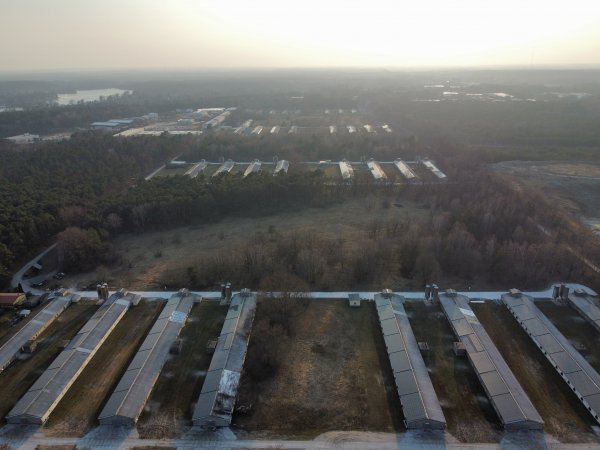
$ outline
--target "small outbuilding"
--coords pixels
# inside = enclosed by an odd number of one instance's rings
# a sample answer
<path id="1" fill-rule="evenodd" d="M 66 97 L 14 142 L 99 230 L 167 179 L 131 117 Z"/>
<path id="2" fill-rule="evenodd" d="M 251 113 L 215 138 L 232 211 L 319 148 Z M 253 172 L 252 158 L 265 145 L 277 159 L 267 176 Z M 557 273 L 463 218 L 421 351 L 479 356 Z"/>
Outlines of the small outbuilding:
<path id="1" fill-rule="evenodd" d="M 360 307 L 361 303 L 361 299 L 358 293 L 352 293 L 348 295 L 349 302 L 349 306 L 352 307 Z"/>

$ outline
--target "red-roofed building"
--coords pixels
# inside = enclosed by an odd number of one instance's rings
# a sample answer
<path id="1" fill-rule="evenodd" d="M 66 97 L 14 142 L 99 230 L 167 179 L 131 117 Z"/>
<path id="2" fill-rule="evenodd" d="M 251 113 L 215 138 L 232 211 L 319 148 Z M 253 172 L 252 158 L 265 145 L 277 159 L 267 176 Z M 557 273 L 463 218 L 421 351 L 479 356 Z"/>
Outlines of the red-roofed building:
<path id="1" fill-rule="evenodd" d="M 26 300 L 26 296 L 22 293 L 0 293 L 0 308 L 7 309 L 13 309 L 18 307 Z"/>

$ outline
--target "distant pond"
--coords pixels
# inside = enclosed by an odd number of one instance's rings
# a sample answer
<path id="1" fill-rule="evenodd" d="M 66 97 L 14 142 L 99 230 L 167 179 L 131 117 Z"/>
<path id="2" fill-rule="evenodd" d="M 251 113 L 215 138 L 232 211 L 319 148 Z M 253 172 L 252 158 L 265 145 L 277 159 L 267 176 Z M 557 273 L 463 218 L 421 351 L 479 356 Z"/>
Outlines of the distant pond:
<path id="1" fill-rule="evenodd" d="M 122 95 L 125 93 L 130 93 L 131 91 L 114 88 L 110 88 L 106 89 L 101 89 L 79 90 L 74 93 L 58 94 L 58 98 L 55 102 L 59 105 L 67 105 L 77 103 L 81 101 L 86 102 L 98 101 L 103 97 L 118 95 Z"/>

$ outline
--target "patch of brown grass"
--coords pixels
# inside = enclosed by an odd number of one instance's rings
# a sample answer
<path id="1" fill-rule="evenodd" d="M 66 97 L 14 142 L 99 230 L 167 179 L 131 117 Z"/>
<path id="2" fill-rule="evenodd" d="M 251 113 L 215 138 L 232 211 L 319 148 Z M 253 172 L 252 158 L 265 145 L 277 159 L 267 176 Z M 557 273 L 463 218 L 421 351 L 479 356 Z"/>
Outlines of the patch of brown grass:
<path id="1" fill-rule="evenodd" d="M 400 428 L 401 411 L 398 404 L 385 393 L 389 390 L 390 376 L 382 365 L 375 337 L 379 332 L 372 305 L 364 304 L 359 308 L 349 308 L 346 300 L 332 301 L 311 300 L 307 307 L 291 315 L 290 335 L 276 342 L 276 370 L 273 375 L 257 382 L 245 374 L 242 381 L 239 403 L 251 403 L 251 411 L 247 414 L 234 415 L 234 425 L 253 431 L 268 431 L 274 434 L 313 437 L 325 431 L 338 430 L 363 430 L 392 432 Z M 259 356 L 255 353 L 260 350 L 253 345 L 254 335 L 250 342 L 247 361 Z M 255 321 L 254 333 L 263 330 L 260 306 Z"/>

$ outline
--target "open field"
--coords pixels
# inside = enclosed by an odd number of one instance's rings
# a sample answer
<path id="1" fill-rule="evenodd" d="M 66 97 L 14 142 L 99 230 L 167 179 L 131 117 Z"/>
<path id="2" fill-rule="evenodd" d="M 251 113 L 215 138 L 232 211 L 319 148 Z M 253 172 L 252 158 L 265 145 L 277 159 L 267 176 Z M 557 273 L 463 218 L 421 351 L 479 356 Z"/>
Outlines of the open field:
<path id="1" fill-rule="evenodd" d="M 200 256 L 206 257 L 241 248 L 258 234 L 269 235 L 274 232 L 285 233 L 317 233 L 322 239 L 342 243 L 344 251 L 352 252 L 357 244 L 369 240 L 369 228 L 375 220 L 382 222 L 407 219 L 416 221 L 427 216 L 428 211 L 419 208 L 408 200 L 402 200 L 403 208 L 389 207 L 389 203 L 395 197 L 373 196 L 346 202 L 325 208 L 315 208 L 258 218 L 227 218 L 217 223 L 177 228 L 170 231 L 118 236 L 112 243 L 124 262 L 110 267 L 100 267 L 92 272 L 69 276 L 63 280 L 64 285 L 83 287 L 105 279 L 112 286 L 126 286 L 130 289 L 161 289 L 169 283 L 173 273 L 183 272 L 197 261 Z M 397 270 L 390 268 L 384 275 L 383 285 L 394 287 L 401 285 L 406 288 L 415 288 L 402 279 Z"/>
<path id="2" fill-rule="evenodd" d="M 44 433 L 49 436 L 81 436 L 93 426 L 102 407 L 118 383 L 122 374 L 126 369 L 164 305 L 163 301 L 151 301 L 143 300 L 137 305 L 130 308 L 59 403 L 44 427 Z"/>
<path id="3" fill-rule="evenodd" d="M 179 436 L 183 430 L 190 426 L 192 403 L 196 401 L 204 381 L 204 375 L 210 364 L 213 355 L 206 353 L 206 345 L 209 340 L 219 337 L 224 319 L 227 313 L 227 306 L 220 306 L 218 302 L 210 302 L 204 301 L 193 307 L 187 324 L 181 333 L 180 338 L 184 341 L 180 355 L 173 357 L 165 364 L 147 404 L 146 408 L 138 423 L 138 431 L 141 438 L 163 438 Z"/>
<path id="4" fill-rule="evenodd" d="M 96 310 L 98 306 L 83 300 L 79 303 L 71 305 L 58 317 L 56 321 L 37 338 L 38 346 L 29 359 L 14 361 L 7 369 L 0 373 L 0 418 L 4 418 L 17 401 L 21 398 L 60 352 L 59 347 L 62 341 L 71 339 Z"/>
<path id="5" fill-rule="evenodd" d="M 479 304 L 472 304 L 472 308 L 488 333 L 541 416 L 545 423 L 545 432 L 557 438 L 563 443 L 586 442 L 598 442 L 590 427 L 595 424 L 590 415 L 552 366 L 510 313 L 503 305 L 493 302 L 487 302 Z"/>
<path id="6" fill-rule="evenodd" d="M 409 301 L 404 304 L 417 341 L 429 342 L 430 354 L 424 358 L 429 371 L 432 382 L 446 418 L 448 431 L 462 442 L 499 442 L 501 435 L 500 422 L 466 357 L 458 357 L 454 355 L 453 346 L 455 339 L 452 330 L 439 305 L 427 305 L 423 302 Z"/>
<path id="7" fill-rule="evenodd" d="M 523 161 L 509 161 L 495 164 L 494 168 L 499 171 L 511 175 L 517 182 L 543 190 L 553 196 L 559 206 L 577 217 L 582 216 L 584 221 L 592 228 L 596 227 L 600 228 L 600 164 L 588 162 Z"/>
<path id="8" fill-rule="evenodd" d="M 558 304 L 548 301 L 537 301 L 536 305 L 552 322 L 559 330 L 583 355 L 590 364 L 598 371 L 600 371 L 600 333 L 582 316 L 573 308 L 566 304 Z"/>
<path id="9" fill-rule="evenodd" d="M 255 378 L 246 369 L 241 382 L 238 406 L 250 406 L 249 413 L 234 415 L 233 424 L 256 435 L 313 437 L 326 431 L 345 430 L 393 431 L 402 429 L 402 414 L 374 309 L 372 303 L 365 303 L 359 308 L 349 308 L 346 300 L 325 301 L 307 301 L 300 306 L 290 306 L 286 314 L 289 319 L 289 333 L 269 339 L 274 360 L 269 363 L 276 367 L 275 372 L 265 377 Z M 253 333 L 269 329 L 270 316 L 264 315 L 265 303 L 278 300 L 262 300 L 257 311 Z M 250 340 L 246 364 L 253 365 L 263 353 L 253 335 Z"/>

